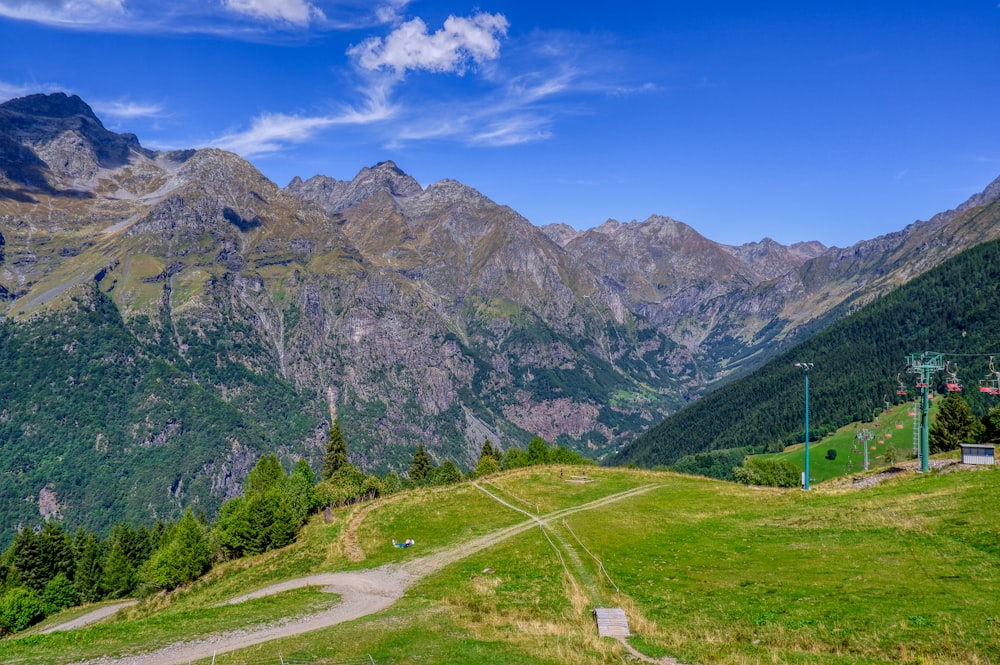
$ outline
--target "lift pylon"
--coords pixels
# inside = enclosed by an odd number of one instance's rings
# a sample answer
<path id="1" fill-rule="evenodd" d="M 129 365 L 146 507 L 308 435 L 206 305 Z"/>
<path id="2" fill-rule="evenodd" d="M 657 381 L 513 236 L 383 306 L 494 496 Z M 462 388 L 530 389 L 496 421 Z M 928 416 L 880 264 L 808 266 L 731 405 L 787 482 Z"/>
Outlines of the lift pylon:
<path id="1" fill-rule="evenodd" d="M 918 375 L 917 386 L 920 390 L 921 439 L 920 444 L 921 472 L 929 472 L 929 445 L 928 441 L 929 435 L 929 385 L 931 372 L 942 371 L 945 367 L 942 353 L 934 352 L 913 353 L 907 356 L 908 371 Z"/>

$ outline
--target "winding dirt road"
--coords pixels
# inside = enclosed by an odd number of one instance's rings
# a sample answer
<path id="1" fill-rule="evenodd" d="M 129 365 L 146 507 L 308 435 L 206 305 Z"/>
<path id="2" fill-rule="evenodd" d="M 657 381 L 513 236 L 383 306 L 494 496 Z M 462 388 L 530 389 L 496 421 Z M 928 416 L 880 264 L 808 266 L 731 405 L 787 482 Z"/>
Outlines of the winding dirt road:
<path id="1" fill-rule="evenodd" d="M 557 511 L 516 524 L 441 551 L 397 565 L 388 565 L 365 571 L 320 574 L 281 582 L 229 600 L 229 605 L 307 586 L 322 586 L 323 590 L 341 595 L 341 601 L 334 607 L 327 610 L 261 627 L 222 633 L 194 641 L 172 644 L 152 652 L 115 658 L 108 657 L 82 662 L 92 665 L 185 665 L 191 662 L 262 643 L 308 632 L 366 616 L 388 608 L 405 593 L 406 589 L 419 580 L 449 565 L 511 537 L 556 519 L 616 502 L 656 488 L 658 484 L 651 484 L 618 493 L 581 505 Z M 499 502 L 519 512 L 523 511 L 476 485 Z"/>

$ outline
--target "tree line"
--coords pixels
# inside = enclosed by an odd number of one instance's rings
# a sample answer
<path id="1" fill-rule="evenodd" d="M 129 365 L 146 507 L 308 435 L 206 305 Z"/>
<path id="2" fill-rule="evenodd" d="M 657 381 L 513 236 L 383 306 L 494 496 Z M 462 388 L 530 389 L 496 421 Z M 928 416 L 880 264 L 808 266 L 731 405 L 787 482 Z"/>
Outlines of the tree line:
<path id="1" fill-rule="evenodd" d="M 318 480 L 305 460 L 299 460 L 288 474 L 275 453 L 262 456 L 244 481 L 242 495 L 225 501 L 213 523 L 189 508 L 173 523 L 158 522 L 152 527 L 119 524 L 103 539 L 81 527 L 72 536 L 56 521 L 46 521 L 40 529 L 22 528 L 0 560 L 0 634 L 11 634 L 29 626 L 58 611 L 84 603 L 169 591 L 203 576 L 214 564 L 283 547 L 293 543 L 310 516 L 321 508 L 342 506 L 417 487 L 450 484 L 508 469 L 543 464 L 593 464 L 589 460 L 562 446 L 552 447 L 536 436 L 526 450 L 514 447 L 504 451 L 485 439 L 476 468 L 464 474 L 451 460 L 436 466 L 422 443 L 415 451 L 406 477 L 391 473 L 381 476 L 364 474 L 351 462 L 339 422 L 336 418 L 328 434 L 321 476 Z"/>

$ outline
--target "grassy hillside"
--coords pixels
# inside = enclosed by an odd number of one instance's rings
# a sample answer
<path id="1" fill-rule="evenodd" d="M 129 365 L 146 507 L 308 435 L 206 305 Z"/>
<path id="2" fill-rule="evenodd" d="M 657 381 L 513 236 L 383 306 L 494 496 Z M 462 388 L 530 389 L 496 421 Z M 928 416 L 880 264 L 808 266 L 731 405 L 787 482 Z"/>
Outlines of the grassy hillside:
<path id="1" fill-rule="evenodd" d="M 250 633 L 259 623 L 321 611 L 335 600 L 314 586 L 224 607 L 217 603 L 280 580 L 328 571 L 365 571 L 387 563 L 414 575 L 405 595 L 385 610 L 348 622 L 216 656 L 217 665 L 272 663 L 342 663 L 369 656 L 377 663 L 621 663 L 623 646 L 597 634 L 589 611 L 596 606 L 624 608 L 629 617 L 632 645 L 650 656 L 673 656 L 683 663 L 996 663 L 1000 647 L 1000 609 L 994 596 L 1000 577 L 1000 469 L 903 475 L 871 488 L 857 491 L 819 487 L 810 492 L 757 489 L 675 474 L 611 469 L 577 469 L 547 467 L 512 472 L 475 485 L 402 493 L 382 503 L 337 511 L 332 522 L 312 521 L 298 543 L 283 550 L 218 567 L 208 578 L 169 596 L 150 598 L 109 622 L 72 631 L 0 641 L 0 662 L 28 665 L 70 663 L 106 655 L 147 651 L 180 640 L 195 640 L 241 627 Z M 391 547 L 390 538 L 415 538 L 416 546 L 403 550 Z M 547 519 L 544 530 L 527 520 L 526 512 Z M 209 663 L 215 637 L 201 663 Z M 605 577 L 591 553 L 603 562 Z"/>
<path id="2" fill-rule="evenodd" d="M 914 456 L 913 432 L 915 423 L 912 414 L 917 412 L 912 402 L 894 407 L 888 411 L 879 413 L 875 423 L 870 419 L 864 423 L 856 423 L 843 427 L 820 440 L 810 442 L 810 477 L 812 482 L 819 482 L 862 471 L 864 467 L 864 448 L 857 437 L 860 429 L 868 429 L 873 437 L 868 443 L 869 468 L 873 470 L 888 466 L 887 453 L 892 449 L 890 456 L 896 460 L 904 460 Z M 779 453 L 764 454 L 760 457 L 790 462 L 800 469 L 804 469 L 805 448 L 803 444 L 796 444 Z M 931 421 L 935 416 L 937 411 L 931 403 Z M 919 419 L 915 424 L 919 431 Z M 830 450 L 835 452 L 831 459 Z"/>
<path id="3" fill-rule="evenodd" d="M 707 452 L 739 449 L 733 457 L 740 457 L 747 452 L 774 452 L 803 439 L 804 379 L 795 362 L 812 362 L 815 366 L 810 375 L 810 427 L 813 440 L 848 423 L 867 420 L 889 398 L 895 397 L 898 375 L 903 374 L 913 391 L 913 377 L 905 375 L 907 354 L 936 351 L 957 364 L 959 377 L 969 389 L 964 394 L 978 416 L 995 404 L 974 390 L 986 373 L 989 355 L 1000 355 L 996 332 L 1000 324 L 1000 242 L 991 242 L 973 248 L 872 303 L 798 345 L 750 375 L 726 385 L 677 412 L 623 448 L 611 461 L 616 464 L 632 463 L 648 467 L 679 464 L 686 470 L 707 472 L 715 458 L 706 455 L 701 465 L 684 458 Z M 940 371 L 933 379 L 932 389 L 943 393 L 946 375 Z"/>

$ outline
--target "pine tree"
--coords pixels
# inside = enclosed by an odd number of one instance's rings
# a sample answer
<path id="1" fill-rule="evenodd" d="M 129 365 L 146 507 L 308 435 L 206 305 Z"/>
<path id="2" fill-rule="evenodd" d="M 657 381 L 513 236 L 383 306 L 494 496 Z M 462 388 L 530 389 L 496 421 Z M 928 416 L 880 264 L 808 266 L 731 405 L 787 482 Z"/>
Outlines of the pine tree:
<path id="1" fill-rule="evenodd" d="M 503 453 L 499 447 L 500 446 L 494 446 L 490 440 L 486 438 L 482 446 L 479 461 L 482 462 L 484 458 L 491 458 L 496 462 L 498 467 L 501 463 L 503 458 Z"/>
<path id="2" fill-rule="evenodd" d="M 12 567 L 16 571 L 22 585 L 36 591 L 42 591 L 48 579 L 44 566 L 41 542 L 36 533 L 30 528 L 24 528 L 16 536 L 9 554 Z"/>
<path id="3" fill-rule="evenodd" d="M 210 568 L 211 552 L 202 526 L 189 507 L 175 526 L 170 538 L 153 556 L 147 563 L 145 570 L 147 582 L 155 588 L 170 590 L 182 584 L 196 579 Z"/>
<path id="4" fill-rule="evenodd" d="M 254 468 L 250 471 L 244 484 L 244 494 L 248 497 L 261 495 L 273 489 L 281 487 L 285 480 L 285 474 L 280 462 L 275 454 L 271 453 L 260 458 Z"/>
<path id="5" fill-rule="evenodd" d="M 302 459 L 297 463 L 296 467 L 286 480 L 284 484 L 284 492 L 289 499 L 293 514 L 296 529 L 305 523 L 309 515 L 316 507 L 317 500 L 315 490 L 315 478 L 306 460 Z"/>
<path id="6" fill-rule="evenodd" d="M 415 451 L 409 471 L 409 477 L 412 481 L 421 482 L 425 480 L 433 467 L 431 460 L 427 453 L 422 442 Z"/>
<path id="7" fill-rule="evenodd" d="M 502 460 L 502 454 L 498 447 L 494 447 L 489 439 L 486 437 L 481 449 L 481 454 L 474 472 L 475 476 L 484 476 L 499 470 Z"/>
<path id="8" fill-rule="evenodd" d="M 105 562 L 101 584 L 108 598 L 122 598 L 130 595 L 135 590 L 137 582 L 136 569 L 127 556 L 124 546 L 120 543 L 114 543 Z"/>
<path id="9" fill-rule="evenodd" d="M 324 460 L 323 479 L 328 480 L 334 476 L 340 470 L 350 465 L 347 454 L 346 444 L 344 440 L 338 418 L 335 418 L 333 425 L 329 431 L 328 438 Z"/>
<path id="10" fill-rule="evenodd" d="M 104 567 L 104 547 L 93 534 L 88 533 L 83 538 L 79 556 L 76 567 L 74 580 L 77 591 L 84 602 L 94 602 L 103 598 L 104 591 L 103 587 Z"/>
<path id="11" fill-rule="evenodd" d="M 943 401 L 935 420 L 931 425 L 929 431 L 929 446 L 931 454 L 957 449 L 959 444 L 974 441 L 977 433 L 978 424 L 964 398 L 959 393 L 950 393 Z"/>
<path id="12" fill-rule="evenodd" d="M 547 464 L 550 460 L 550 455 L 548 445 L 541 437 L 536 436 L 529 442 L 528 451 L 528 456 L 530 460 L 530 464 L 535 465 Z"/>
<path id="13" fill-rule="evenodd" d="M 68 534 L 64 532 L 59 524 L 49 520 L 43 527 L 39 535 L 48 576 L 46 582 L 62 572 L 69 580 L 73 579 L 75 564 L 75 558 L 71 540 Z"/>

